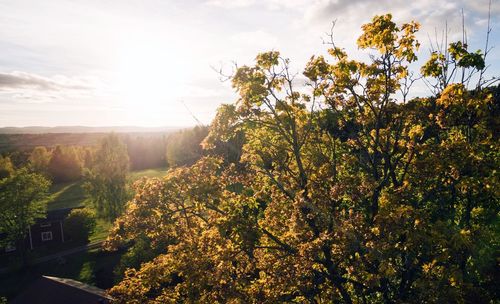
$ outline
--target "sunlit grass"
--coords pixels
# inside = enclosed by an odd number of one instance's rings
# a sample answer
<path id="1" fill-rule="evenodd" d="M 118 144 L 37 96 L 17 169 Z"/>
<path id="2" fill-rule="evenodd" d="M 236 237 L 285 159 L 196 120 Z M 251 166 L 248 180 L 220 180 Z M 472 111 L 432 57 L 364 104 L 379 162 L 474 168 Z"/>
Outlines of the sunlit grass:
<path id="1" fill-rule="evenodd" d="M 110 230 L 113 225 L 113 223 L 109 221 L 102 219 L 98 219 L 96 223 L 96 226 L 94 231 L 89 238 L 90 243 L 103 240 L 107 237 Z"/>
<path id="2" fill-rule="evenodd" d="M 81 206 L 86 206 L 90 205 L 90 201 L 87 198 L 84 190 L 82 181 L 68 183 L 54 184 L 50 190 L 50 194 L 47 207 L 48 207 L 48 210 L 52 210 L 64 208 L 73 208 Z"/>
<path id="3" fill-rule="evenodd" d="M 52 210 L 66 208 L 72 208 L 84 206 L 86 207 L 93 208 L 90 200 L 86 195 L 83 186 L 83 181 L 55 184 L 51 187 L 47 205 L 48 210 Z M 150 169 L 130 172 L 127 180 L 131 183 L 143 177 L 161 177 L 165 175 L 167 171 L 167 168 L 156 168 Z M 104 240 L 107 236 L 109 231 L 112 226 L 112 222 L 102 219 L 98 219 L 95 230 L 90 237 L 90 242 L 94 242 Z"/>
<path id="4" fill-rule="evenodd" d="M 167 168 L 155 168 L 153 169 L 149 169 L 137 171 L 130 172 L 129 177 L 128 175 L 128 180 L 132 182 L 137 180 L 144 176 L 147 177 L 153 178 L 154 177 L 161 177 L 165 176 L 168 170 Z"/>

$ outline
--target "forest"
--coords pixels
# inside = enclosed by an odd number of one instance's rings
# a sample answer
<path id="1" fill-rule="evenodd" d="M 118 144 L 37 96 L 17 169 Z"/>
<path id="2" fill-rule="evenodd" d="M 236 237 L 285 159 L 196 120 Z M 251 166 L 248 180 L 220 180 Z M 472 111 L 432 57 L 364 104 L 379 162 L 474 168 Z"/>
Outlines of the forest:
<path id="1" fill-rule="evenodd" d="M 500 204 L 499 179 L 500 157 L 500 89 L 498 77 L 486 78 L 488 45 L 485 50 L 471 50 L 465 41 L 458 40 L 431 52 L 421 67 L 415 68 L 420 43 L 415 36 L 421 26 L 416 22 L 397 24 L 390 14 L 376 16 L 363 26 L 356 43 L 365 60 L 348 53 L 331 38 L 327 43 L 328 55 L 313 55 L 300 74 L 293 73 L 290 60 L 277 51 L 259 53 L 252 64 L 237 66 L 229 79 L 238 96 L 234 103 L 222 104 L 210 126 L 183 130 L 161 137 L 133 137 L 114 134 L 105 136 L 97 146 L 71 146 L 39 147 L 24 156 L 29 168 L 17 169 L 24 162 L 0 158 L 0 189 L 37 174 L 39 183 L 31 186 L 47 190 L 43 175 L 56 183 L 82 178 L 98 217 L 112 221 L 113 225 L 103 246 L 107 252 L 125 251 L 114 286 L 107 291 L 116 303 L 495 303 L 499 300 Z M 168 166 L 166 176 L 139 179 L 129 189 L 125 182 L 127 170 Z M 426 85 L 425 94 L 415 86 L 417 80 Z"/>

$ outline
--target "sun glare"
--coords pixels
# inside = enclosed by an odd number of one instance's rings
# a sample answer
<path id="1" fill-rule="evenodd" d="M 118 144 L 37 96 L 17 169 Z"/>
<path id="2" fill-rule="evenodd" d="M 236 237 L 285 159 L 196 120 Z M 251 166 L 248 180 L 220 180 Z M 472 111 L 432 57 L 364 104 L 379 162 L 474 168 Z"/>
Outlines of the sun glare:
<path id="1" fill-rule="evenodd" d="M 177 105 L 182 98 L 186 71 L 180 62 L 179 58 L 180 54 L 176 51 L 175 47 L 170 46 L 166 43 L 155 42 L 153 39 L 136 39 L 124 47 L 119 53 L 116 59 L 116 63 L 114 86 L 120 99 L 120 103 L 128 114 L 146 118 L 151 117 L 156 117 L 160 114 L 167 116 L 169 115 L 168 110 Z"/>

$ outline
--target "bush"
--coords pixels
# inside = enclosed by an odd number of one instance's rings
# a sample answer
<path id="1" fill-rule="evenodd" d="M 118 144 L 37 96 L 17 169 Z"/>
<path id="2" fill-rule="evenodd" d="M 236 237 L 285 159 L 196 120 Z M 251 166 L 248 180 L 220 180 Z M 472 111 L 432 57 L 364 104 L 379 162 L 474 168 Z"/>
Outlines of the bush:
<path id="1" fill-rule="evenodd" d="M 94 212 L 88 209 L 84 208 L 85 209 L 75 209 L 71 211 L 64 224 L 64 228 L 66 235 L 68 235 L 71 240 L 78 242 L 88 242 L 90 236 L 94 230 L 96 226 L 96 217 Z"/>

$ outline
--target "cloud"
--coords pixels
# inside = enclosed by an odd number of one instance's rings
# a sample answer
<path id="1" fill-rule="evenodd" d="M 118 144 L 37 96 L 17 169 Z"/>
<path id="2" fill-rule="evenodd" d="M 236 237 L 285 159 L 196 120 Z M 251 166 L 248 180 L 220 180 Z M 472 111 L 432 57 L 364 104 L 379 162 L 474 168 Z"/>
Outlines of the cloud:
<path id="1" fill-rule="evenodd" d="M 205 2 L 206 5 L 211 6 L 225 8 L 229 9 L 236 8 L 244 8 L 249 7 L 255 4 L 256 0 L 210 0 Z"/>
<path id="2" fill-rule="evenodd" d="M 31 73 L 17 71 L 7 73 L 0 73 L 0 91 L 24 89 L 33 89 L 41 91 L 56 91 L 66 89 L 85 90 L 90 88 L 82 81 L 76 80 L 63 76 L 57 76 L 50 78 Z"/>
<path id="3" fill-rule="evenodd" d="M 335 19 L 351 21 L 359 23 L 366 23 L 374 14 L 392 13 L 396 20 L 399 22 L 414 20 L 420 22 L 428 28 L 443 27 L 446 21 L 461 24 L 461 11 L 463 8 L 466 19 L 466 23 L 472 24 L 474 20 L 479 17 L 483 18 L 487 15 L 488 9 L 488 0 L 475 1 L 459 0 L 444 0 L 440 1 L 430 0 L 409 1 L 401 0 L 382 0 L 378 1 L 362 0 L 317 0 L 312 2 L 305 11 L 304 16 L 308 22 L 326 21 Z M 492 17 L 500 10 L 500 2 L 494 1 L 491 8 Z"/>
<path id="4" fill-rule="evenodd" d="M 269 49 L 277 46 L 278 41 L 276 37 L 269 33 L 265 31 L 261 30 L 255 30 L 257 31 L 241 32 L 232 36 L 231 39 L 235 44 L 245 46 L 252 46 L 263 47 Z"/>
<path id="5" fill-rule="evenodd" d="M 82 100 L 89 99 L 91 100 L 98 97 L 99 87 L 99 83 L 90 78 L 71 78 L 66 76 L 60 75 L 49 77 L 42 76 L 37 74 L 18 71 L 12 72 L 0 72 L 0 102 L 5 105 L 5 103 L 28 104 L 36 104 L 55 103 L 59 104 L 66 103 L 76 103 Z"/>

